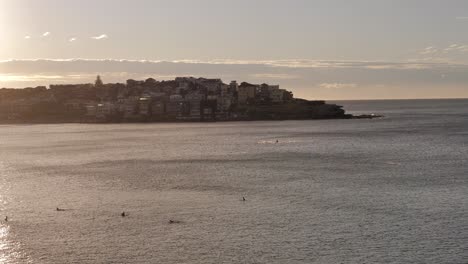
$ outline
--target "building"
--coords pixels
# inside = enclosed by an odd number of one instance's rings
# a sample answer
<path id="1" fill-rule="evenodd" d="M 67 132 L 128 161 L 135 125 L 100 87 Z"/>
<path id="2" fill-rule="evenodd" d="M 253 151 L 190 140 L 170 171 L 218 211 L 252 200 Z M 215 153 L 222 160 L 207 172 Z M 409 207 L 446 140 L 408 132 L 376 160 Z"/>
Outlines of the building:
<path id="1" fill-rule="evenodd" d="M 97 104 L 95 103 L 88 103 L 84 105 L 85 111 L 85 117 L 94 119 L 96 117 L 97 109 Z"/>
<path id="2" fill-rule="evenodd" d="M 237 81 L 233 80 L 234 81 L 231 81 L 229 85 L 232 93 L 233 92 L 234 92 L 238 90 L 238 85 Z"/>
<path id="3" fill-rule="evenodd" d="M 172 95 L 169 97 L 169 101 L 166 105 L 166 113 L 168 118 L 173 119 L 181 115 L 182 109 L 183 103 L 184 105 L 184 100 L 181 95 L 175 94 L 176 95 Z"/>
<path id="4" fill-rule="evenodd" d="M 205 87 L 206 87 L 208 93 L 220 93 L 220 90 L 223 83 L 221 79 L 208 79 L 200 78 L 199 81 L 199 83 Z"/>
<path id="5" fill-rule="evenodd" d="M 230 111 L 231 107 L 234 103 L 234 92 L 232 91 L 236 91 L 231 89 L 235 87 L 236 86 L 227 85 L 223 84 L 221 87 L 221 92 L 217 98 L 217 102 L 218 106 L 217 105 L 218 112 L 222 113 L 222 114 L 226 113 Z"/>
<path id="6" fill-rule="evenodd" d="M 55 99 L 59 101 L 65 101 L 71 98 L 78 99 L 95 99 L 96 95 L 96 92 L 93 84 L 78 84 L 76 85 L 50 85 L 49 88 L 50 92 Z"/>
<path id="7" fill-rule="evenodd" d="M 105 120 L 109 118 L 114 115 L 117 111 L 117 107 L 114 103 L 110 102 L 104 102 L 96 105 L 95 111 L 96 118 L 100 120 Z"/>
<path id="8" fill-rule="evenodd" d="M 198 91 L 194 91 L 187 94 L 186 94 L 184 99 L 189 105 L 190 110 L 189 116 L 193 119 L 200 119 L 200 109 L 201 103 L 204 99 L 205 101 L 206 96 Z"/>
<path id="9" fill-rule="evenodd" d="M 122 113 L 124 118 L 127 119 L 134 119 L 139 117 L 139 96 L 130 96 L 126 98 L 124 98 L 119 100 L 118 109 L 118 111 Z"/>
<path id="10" fill-rule="evenodd" d="M 261 104 L 267 104 L 271 103 L 270 88 L 270 86 L 269 85 L 264 83 L 258 86 L 257 85 L 256 96 L 256 103 Z"/>
<path id="11" fill-rule="evenodd" d="M 249 104 L 250 101 L 254 99 L 255 99 L 255 97 L 257 89 L 258 86 L 244 82 L 239 85 L 238 88 L 238 104 L 242 105 Z"/>
<path id="12" fill-rule="evenodd" d="M 84 109 L 85 109 L 85 105 L 91 104 L 95 103 L 93 101 L 81 99 L 71 99 L 67 100 L 63 103 L 65 107 L 67 110 L 76 111 L 80 111 Z"/>
<path id="13" fill-rule="evenodd" d="M 138 111 L 141 116 L 149 117 L 151 114 L 151 98 L 149 97 L 141 97 L 139 100 Z"/>
<path id="14" fill-rule="evenodd" d="M 165 106 L 166 108 L 164 100 L 161 98 L 158 99 L 153 99 L 151 103 L 151 114 L 152 118 L 157 120 L 164 119 L 166 113 Z"/>
<path id="15" fill-rule="evenodd" d="M 285 90 L 279 88 L 279 85 L 268 85 L 268 87 L 270 98 L 272 103 L 282 103 L 283 101 L 283 97 Z"/>

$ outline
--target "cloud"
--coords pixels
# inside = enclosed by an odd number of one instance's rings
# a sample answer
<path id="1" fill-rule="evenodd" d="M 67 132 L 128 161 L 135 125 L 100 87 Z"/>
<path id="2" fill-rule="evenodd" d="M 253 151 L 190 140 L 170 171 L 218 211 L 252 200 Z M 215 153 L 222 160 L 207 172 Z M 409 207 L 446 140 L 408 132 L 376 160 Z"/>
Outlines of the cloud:
<path id="1" fill-rule="evenodd" d="M 42 37 L 46 37 L 50 35 L 50 32 L 44 32 L 42 35 Z"/>
<path id="2" fill-rule="evenodd" d="M 422 55 L 434 54 L 439 52 L 439 50 L 437 48 L 430 46 L 423 49 L 423 50 L 418 53 Z"/>
<path id="3" fill-rule="evenodd" d="M 100 34 L 102 35 L 92 37 L 90 38 L 97 40 L 106 39 L 109 37 L 105 34 Z"/>
<path id="4" fill-rule="evenodd" d="M 68 40 L 69 42 L 73 42 L 77 40 L 77 38 L 73 37 Z"/>
<path id="5" fill-rule="evenodd" d="M 25 39 L 29 39 L 32 38 L 28 35 L 24 36 Z"/>
<path id="6" fill-rule="evenodd" d="M 335 89 L 352 88 L 356 88 L 357 86 L 357 84 L 353 83 L 322 83 L 318 85 L 320 88 L 329 89 Z"/>
<path id="7" fill-rule="evenodd" d="M 468 44 L 458 44 L 454 43 L 456 44 L 452 44 L 442 47 L 430 46 L 418 51 L 417 53 L 420 61 L 431 62 L 429 61 L 436 62 L 442 62 L 453 63 L 457 62 L 459 63 L 463 63 L 467 62 L 468 57 L 464 56 L 468 53 Z"/>
<path id="8" fill-rule="evenodd" d="M 253 77 L 260 78 L 294 79 L 301 77 L 295 72 L 305 72 L 309 71 L 320 72 L 325 75 L 329 70 L 338 71 L 362 71 L 366 70 L 373 71 L 404 71 L 428 69 L 429 70 L 436 70 L 442 68 L 463 68 L 468 67 L 468 64 L 459 63 L 439 62 L 420 60 L 415 60 L 403 62 L 368 61 L 335 61 L 313 60 L 249 60 L 176 60 L 172 61 L 158 60 L 138 60 L 116 59 L 85 59 L 78 58 L 74 59 L 50 59 L 8 60 L 0 61 L 0 71 L 18 71 L 23 72 L 43 70 L 48 71 L 76 71 L 80 72 L 89 70 L 94 71 L 98 71 L 146 73 L 153 73 L 158 71 L 175 72 L 187 74 L 191 72 L 198 73 L 204 73 L 207 71 L 218 72 L 222 74 L 228 73 L 232 68 Z M 464 48 L 468 48 L 468 46 L 461 46 L 457 45 L 457 49 Z"/>
<path id="9" fill-rule="evenodd" d="M 464 21 L 464 20 L 468 21 L 468 16 L 460 16 L 456 17 L 456 20 L 460 20 Z"/>
<path id="10" fill-rule="evenodd" d="M 0 61 L 0 87 L 22 87 L 66 83 L 92 83 L 98 74 L 102 76 L 105 82 L 124 82 L 128 79 L 135 79 L 140 80 L 152 77 L 158 80 L 165 80 L 172 79 L 177 76 L 186 76 L 216 78 L 220 78 L 226 82 L 233 80 L 244 81 L 252 83 L 265 83 L 278 84 L 283 88 L 293 91 L 298 97 L 311 98 L 346 98 L 350 99 L 440 97 L 468 97 L 468 64 L 417 60 L 413 61 L 388 62 L 384 61 L 323 61 L 301 59 L 297 60 L 267 60 L 261 61 L 249 60 L 180 60 L 174 61 L 152 60 L 98 59 L 77 59 L 50 59 L 8 60 Z"/>
<path id="11" fill-rule="evenodd" d="M 465 45 L 453 44 L 443 49 L 444 53 L 453 52 L 457 52 L 464 53 L 468 51 L 468 45 Z"/>
<path id="12" fill-rule="evenodd" d="M 262 73 L 260 74 L 252 74 L 251 76 L 255 78 L 262 79 L 269 79 L 278 80 L 295 79 L 300 77 L 296 75 L 287 74 L 275 73 Z"/>
<path id="13" fill-rule="evenodd" d="M 58 80 L 66 78 L 71 80 L 73 76 L 52 75 L 20 75 L 4 74 L 0 74 L 0 81 L 6 82 L 11 81 L 29 82 L 44 81 Z"/>

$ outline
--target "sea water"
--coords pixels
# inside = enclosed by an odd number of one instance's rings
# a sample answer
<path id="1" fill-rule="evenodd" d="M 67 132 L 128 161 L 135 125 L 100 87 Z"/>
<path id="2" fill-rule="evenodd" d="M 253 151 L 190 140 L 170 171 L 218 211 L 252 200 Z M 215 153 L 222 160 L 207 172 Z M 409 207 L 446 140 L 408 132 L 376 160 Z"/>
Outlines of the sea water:
<path id="1" fill-rule="evenodd" d="M 352 113 L 372 113 L 386 115 L 378 119 L 347 120 L 195 123 L 163 124 L 64 124 L 42 125 L 0 125 L 0 263 L 319 263 L 468 263 L 468 100 L 407 100 L 402 101 L 358 101 L 338 102 Z"/>

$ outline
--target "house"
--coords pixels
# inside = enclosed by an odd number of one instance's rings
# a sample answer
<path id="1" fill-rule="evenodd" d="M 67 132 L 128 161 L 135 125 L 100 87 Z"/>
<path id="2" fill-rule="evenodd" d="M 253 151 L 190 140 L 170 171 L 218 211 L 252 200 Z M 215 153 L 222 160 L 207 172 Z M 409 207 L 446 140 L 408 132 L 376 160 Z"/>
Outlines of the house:
<path id="1" fill-rule="evenodd" d="M 269 85 L 268 88 L 270 96 L 271 102 L 274 103 L 283 103 L 284 99 L 283 101 L 284 94 L 286 90 L 282 89 L 279 88 L 279 85 Z"/>
<path id="2" fill-rule="evenodd" d="M 169 97 L 169 101 L 166 105 L 166 113 L 169 119 L 170 118 L 175 118 L 181 114 L 182 106 L 184 102 L 184 100 L 181 95 L 175 94 L 176 95 L 172 95 Z"/>
<path id="3" fill-rule="evenodd" d="M 199 119 L 200 117 L 200 110 L 201 102 L 205 99 L 205 95 L 201 93 L 198 91 L 194 91 L 187 94 L 186 94 L 184 99 L 189 105 L 190 110 L 189 116 L 193 119 Z"/>
<path id="4" fill-rule="evenodd" d="M 153 118 L 154 119 L 164 119 L 165 113 L 166 112 L 165 107 L 166 107 L 165 104 L 164 100 L 160 99 L 153 99 L 151 105 L 151 115 Z"/>
<path id="5" fill-rule="evenodd" d="M 123 113 L 123 117 L 126 119 L 134 119 L 139 117 L 139 96 L 130 96 L 126 98 L 122 98 L 119 100 L 118 109 L 119 112 Z"/>
<path id="6" fill-rule="evenodd" d="M 256 94 L 257 88 L 258 86 L 244 82 L 240 84 L 238 87 L 238 104 L 243 105 L 248 104 L 251 99 L 254 99 Z"/>
<path id="7" fill-rule="evenodd" d="M 104 102 L 102 103 L 98 103 L 96 106 L 96 118 L 99 119 L 104 120 L 115 114 L 117 111 L 117 107 L 114 103 L 110 102 Z"/>
<path id="8" fill-rule="evenodd" d="M 141 97 L 140 99 L 139 97 L 138 108 L 139 115 L 146 116 L 150 116 L 151 114 L 151 98 L 149 97 Z"/>

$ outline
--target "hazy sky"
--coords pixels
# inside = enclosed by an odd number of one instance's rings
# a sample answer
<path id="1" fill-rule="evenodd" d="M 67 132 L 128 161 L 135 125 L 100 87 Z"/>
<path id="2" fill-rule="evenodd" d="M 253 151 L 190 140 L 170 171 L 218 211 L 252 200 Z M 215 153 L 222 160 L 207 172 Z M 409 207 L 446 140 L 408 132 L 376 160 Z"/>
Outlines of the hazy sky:
<path id="1" fill-rule="evenodd" d="M 107 74 L 109 80 L 124 81 L 127 76 L 140 76 L 141 71 L 134 71 L 138 60 L 161 61 L 190 61 L 191 70 L 182 70 L 171 64 L 172 74 L 159 66 L 152 70 L 146 70 L 142 76 L 154 76 L 206 73 L 196 66 L 204 67 L 208 64 L 236 65 L 230 73 L 223 73 L 226 78 L 233 77 L 279 84 L 293 90 L 299 95 L 310 98 L 385 98 L 468 97 L 468 78 L 464 78 L 468 63 L 468 1 L 446 0 L 341 0 L 126 0 L 68 0 L 0 0 L 0 61 L 0 86 L 17 87 L 54 82 L 79 81 L 92 81 L 87 78 L 97 73 Z M 136 60 L 128 69 L 120 68 L 118 73 L 110 69 L 98 68 L 101 72 L 72 69 L 68 71 L 39 67 L 36 59 L 60 60 L 85 58 L 75 63 L 93 63 L 100 59 L 119 60 Z M 240 65 L 264 65 L 262 72 L 245 72 Z M 24 68 L 11 66 L 11 60 L 21 60 Z M 216 75 L 216 70 L 211 70 L 209 74 Z M 69 75 L 82 78 L 69 79 Z M 346 63 L 346 70 L 341 66 Z"/>

